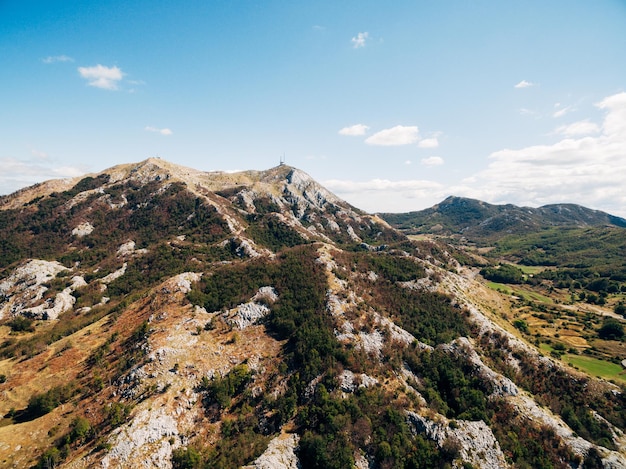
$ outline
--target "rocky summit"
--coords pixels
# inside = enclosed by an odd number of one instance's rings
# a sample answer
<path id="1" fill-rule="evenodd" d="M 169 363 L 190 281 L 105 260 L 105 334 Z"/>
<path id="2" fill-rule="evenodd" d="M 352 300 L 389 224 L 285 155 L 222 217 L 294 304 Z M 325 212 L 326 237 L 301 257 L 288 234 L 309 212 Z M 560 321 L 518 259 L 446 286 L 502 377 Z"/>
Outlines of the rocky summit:
<path id="1" fill-rule="evenodd" d="M 0 198 L 0 467 L 131 468 L 507 468 L 626 467 L 626 411 L 623 387 L 576 370 L 539 349 L 505 318 L 506 301 L 489 287 L 457 248 L 442 241 L 411 240 L 377 216 L 362 212 L 331 193 L 302 171 L 284 164 L 268 170 L 231 173 L 197 171 L 153 158 L 138 163 L 118 166 L 84 178 L 45 182 Z"/>

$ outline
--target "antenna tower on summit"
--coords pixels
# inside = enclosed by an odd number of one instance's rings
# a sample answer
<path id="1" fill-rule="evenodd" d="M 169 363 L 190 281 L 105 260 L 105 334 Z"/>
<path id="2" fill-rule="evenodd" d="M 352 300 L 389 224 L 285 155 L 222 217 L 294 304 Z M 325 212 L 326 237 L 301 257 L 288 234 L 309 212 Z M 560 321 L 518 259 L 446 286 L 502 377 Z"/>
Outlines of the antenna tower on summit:
<path id="1" fill-rule="evenodd" d="M 285 165 L 285 155 L 283 154 L 280 158 L 279 166 L 281 166 Z"/>

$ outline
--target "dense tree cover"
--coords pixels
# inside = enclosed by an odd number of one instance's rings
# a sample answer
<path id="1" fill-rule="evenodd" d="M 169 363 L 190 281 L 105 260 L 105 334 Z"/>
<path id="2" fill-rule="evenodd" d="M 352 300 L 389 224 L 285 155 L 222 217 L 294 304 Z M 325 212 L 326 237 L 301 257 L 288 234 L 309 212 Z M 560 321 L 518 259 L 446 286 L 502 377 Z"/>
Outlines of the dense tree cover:
<path id="1" fill-rule="evenodd" d="M 255 207 L 255 213 L 258 215 L 263 215 L 275 212 L 280 213 L 281 211 L 279 206 L 273 201 L 269 197 L 261 196 L 255 198 L 253 202 Z"/>
<path id="2" fill-rule="evenodd" d="M 429 403 L 430 407 L 449 418 L 469 420 L 480 420 L 489 421 L 486 411 L 487 401 L 485 395 L 491 393 L 491 386 L 477 376 L 475 366 L 464 357 L 436 349 L 431 352 L 425 351 L 419 353 L 414 349 L 407 349 L 404 354 L 404 358 L 412 371 L 421 378 L 421 382 L 416 384 L 423 395 Z"/>
<path id="3" fill-rule="evenodd" d="M 332 320 L 326 310 L 325 298 L 327 282 L 324 267 L 316 261 L 317 255 L 315 248 L 300 247 L 290 251 L 286 251 L 279 257 L 280 269 L 274 283 L 279 299 L 273 307 L 267 323 L 268 327 L 282 339 L 288 339 L 286 349 L 287 355 L 293 367 L 298 369 L 302 385 L 307 383 L 316 376 L 333 365 L 335 360 L 341 358 L 341 353 L 333 332 Z"/>
<path id="4" fill-rule="evenodd" d="M 600 338 L 608 340 L 621 340 L 624 336 L 624 328 L 621 322 L 613 318 L 609 318 L 605 319 L 602 325 L 598 331 L 598 334 Z"/>
<path id="5" fill-rule="evenodd" d="M 561 288 L 585 289 L 595 293 L 613 293 L 621 290 L 626 280 L 626 265 L 623 261 L 626 251 L 626 239 L 623 228 L 613 227 L 593 227 L 591 228 L 553 228 L 534 233 L 505 237 L 496 243 L 497 248 L 488 255 L 497 258 L 503 257 L 520 264 L 548 266 L 553 266 L 557 268 L 546 270 L 535 275 L 536 279 L 552 280 Z"/>
<path id="6" fill-rule="evenodd" d="M 363 388 L 345 398 L 333 396 L 324 385 L 319 385 L 311 403 L 298 414 L 297 423 L 301 426 L 303 433 L 300 443 L 300 460 L 304 469 L 315 468 L 348 468 L 354 465 L 354 453 L 359 447 L 374 455 L 377 467 L 402 468 L 429 468 L 446 467 L 459 454 L 443 452 L 433 442 L 411 433 L 402 406 L 391 394 L 378 387 L 368 389 Z"/>
<path id="7" fill-rule="evenodd" d="M 191 303 L 204 306 L 209 312 L 232 308 L 239 304 L 247 301 L 263 286 L 272 285 L 278 269 L 277 263 L 264 260 L 252 260 L 252 261 L 225 266 L 218 266 L 207 275 L 203 276 L 201 280 L 193 285 L 188 297 Z"/>
<path id="8" fill-rule="evenodd" d="M 450 297 L 439 293 L 420 290 L 412 290 L 393 284 L 389 284 L 378 288 L 374 295 L 387 309 L 396 323 L 409 332 L 422 342 L 432 345 L 448 342 L 458 337 L 468 335 L 469 331 L 466 312 L 452 302 Z"/>
<path id="9" fill-rule="evenodd" d="M 480 274 L 488 280 L 500 283 L 519 284 L 524 282 L 525 278 L 524 273 L 518 268 L 509 264 L 502 264 L 495 267 L 488 267 L 481 269 Z"/>
<path id="10" fill-rule="evenodd" d="M 426 276 L 424 268 L 412 257 L 402 255 L 384 254 L 379 253 L 377 254 L 368 256 L 363 259 L 358 259 L 365 264 L 363 267 L 370 269 L 387 281 L 394 282 L 403 282 L 416 280 Z"/>
<path id="11" fill-rule="evenodd" d="M 201 453 L 193 447 L 187 447 L 185 448 L 177 448 L 173 450 L 172 455 L 172 465 L 174 469 L 194 469 L 201 468 L 203 463 Z"/>
<path id="12" fill-rule="evenodd" d="M 381 312 L 385 312 L 400 326 L 425 343 L 432 344 L 445 343 L 458 337 L 468 335 L 469 331 L 466 312 L 452 302 L 451 298 L 447 295 L 419 288 L 414 289 L 403 286 L 399 282 L 423 278 L 425 274 L 423 267 L 413 258 L 383 251 L 376 253 L 338 253 L 335 260 L 348 269 L 364 274 L 362 279 L 351 279 L 356 283 L 355 287 L 364 292 Z M 375 272 L 379 278 L 373 283 L 365 279 L 370 270 Z"/>
<path id="13" fill-rule="evenodd" d="M 108 285 L 107 294 L 115 297 L 146 289 L 167 278 L 186 271 L 193 271 L 198 269 L 199 265 L 195 257 L 196 252 L 188 247 L 174 247 L 167 243 L 161 243 L 152 247 L 147 253 L 130 260 L 125 273 Z"/>
<path id="14" fill-rule="evenodd" d="M 476 200 L 456 197 L 449 197 L 436 206 L 422 211 L 402 213 L 382 213 L 382 217 L 393 226 L 407 233 L 427 233 L 431 231 L 439 231 L 450 233 L 461 231 L 469 226 L 477 224 L 482 220 L 497 213 L 497 207 Z M 437 225 L 437 229 L 433 229 L 433 225 Z"/>
<path id="15" fill-rule="evenodd" d="M 258 216 L 254 215 L 249 217 L 250 224 L 245 232 L 258 244 L 266 247 L 274 251 L 277 251 L 283 248 L 296 246 L 307 242 L 297 231 L 276 217 L 275 215 L 269 214 L 270 215 Z"/>

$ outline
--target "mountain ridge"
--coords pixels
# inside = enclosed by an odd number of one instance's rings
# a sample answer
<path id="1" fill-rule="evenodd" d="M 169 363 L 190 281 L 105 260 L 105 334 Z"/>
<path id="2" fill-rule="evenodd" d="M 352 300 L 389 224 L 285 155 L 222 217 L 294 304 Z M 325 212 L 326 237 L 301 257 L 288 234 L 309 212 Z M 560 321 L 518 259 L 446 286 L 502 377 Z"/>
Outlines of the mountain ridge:
<path id="1" fill-rule="evenodd" d="M 536 208 L 516 206 L 512 204 L 494 205 L 475 199 L 454 196 L 450 196 L 438 204 L 424 210 L 404 213 L 379 213 L 381 217 L 408 234 L 423 234 L 464 235 L 470 238 L 481 238 L 490 239 L 512 233 L 520 234 L 533 232 L 550 226 L 581 227 L 610 225 L 625 228 L 626 220 L 598 210 L 593 210 L 577 204 L 550 204 Z"/>
<path id="2" fill-rule="evenodd" d="M 624 398 L 620 386 L 588 376 L 540 353 L 500 312 L 507 301 L 483 285 L 471 265 L 460 264 L 454 246 L 430 241 L 412 242 L 376 215 L 365 214 L 331 193 L 304 172 L 283 164 L 265 171 L 206 173 L 150 158 L 139 163 L 123 165 L 61 184 L 41 184 L 0 199 L 0 378 L 0 465 L 7 467 L 289 467 L 514 467 L 519 465 L 564 467 L 601 462 L 607 467 L 626 466 Z"/>

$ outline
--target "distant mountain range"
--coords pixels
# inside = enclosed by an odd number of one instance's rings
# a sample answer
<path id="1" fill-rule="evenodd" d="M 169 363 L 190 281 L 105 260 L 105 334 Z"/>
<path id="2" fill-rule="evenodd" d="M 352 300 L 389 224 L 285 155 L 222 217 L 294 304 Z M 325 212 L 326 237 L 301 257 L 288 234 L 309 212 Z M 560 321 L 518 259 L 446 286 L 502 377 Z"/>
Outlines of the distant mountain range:
<path id="1" fill-rule="evenodd" d="M 494 205 L 474 199 L 451 196 L 440 203 L 428 209 L 405 213 L 381 213 L 380 216 L 393 226 L 408 234 L 462 235 L 473 240 L 494 240 L 510 234 L 518 235 L 532 233 L 551 227 L 578 227 L 609 226 L 626 227 L 626 219 L 574 204 L 556 204 L 546 205 L 538 208 L 520 207 L 511 204 L 501 205 Z"/>

